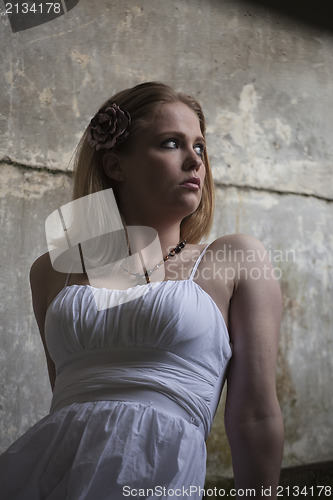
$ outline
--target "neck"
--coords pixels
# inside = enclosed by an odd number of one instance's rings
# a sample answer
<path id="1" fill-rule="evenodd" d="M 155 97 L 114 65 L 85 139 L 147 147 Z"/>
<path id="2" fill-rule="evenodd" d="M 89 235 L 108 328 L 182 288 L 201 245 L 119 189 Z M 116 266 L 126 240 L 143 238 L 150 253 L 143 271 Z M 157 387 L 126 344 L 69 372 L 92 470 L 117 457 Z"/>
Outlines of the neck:
<path id="1" fill-rule="evenodd" d="M 162 251 L 164 258 L 170 251 L 172 249 L 180 242 L 180 226 L 178 225 L 168 228 L 164 227 L 159 229 L 157 228 L 153 228 L 157 231 Z"/>
<path id="2" fill-rule="evenodd" d="M 160 246 L 164 258 L 180 241 L 180 226 L 179 222 L 172 224 L 147 224 L 147 222 L 142 223 L 138 220 L 134 221 L 129 221 L 123 217 L 124 226 L 127 227 L 131 249 L 133 253 L 136 251 L 141 250 L 147 245 L 147 241 L 153 237 L 155 240 L 157 235 Z M 135 230 L 136 226 L 138 230 Z"/>

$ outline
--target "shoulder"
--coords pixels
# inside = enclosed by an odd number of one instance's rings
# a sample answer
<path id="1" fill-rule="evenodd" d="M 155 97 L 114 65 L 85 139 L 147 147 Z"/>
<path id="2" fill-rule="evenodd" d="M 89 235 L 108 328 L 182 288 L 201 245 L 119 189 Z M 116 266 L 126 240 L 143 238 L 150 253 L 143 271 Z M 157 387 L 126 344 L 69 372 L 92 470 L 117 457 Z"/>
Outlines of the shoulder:
<path id="1" fill-rule="evenodd" d="M 226 274 L 233 279 L 233 291 L 230 304 L 230 311 L 231 317 L 236 314 L 237 322 L 246 317 L 243 311 L 248 311 L 249 317 L 253 317 L 257 315 L 259 317 L 268 315 L 272 319 L 276 318 L 276 324 L 280 321 L 282 306 L 282 299 L 280 285 L 276 275 L 275 270 L 270 260 L 270 255 L 262 242 L 252 235 L 246 234 L 231 234 L 219 238 L 214 241 L 211 246 L 216 252 L 222 252 Z"/>
<path id="2" fill-rule="evenodd" d="M 241 297 L 243 301 L 248 301 L 254 297 L 260 298 L 260 302 L 263 306 L 266 301 L 272 300 L 276 306 L 281 303 L 281 293 L 280 286 L 270 259 L 270 255 L 261 241 L 249 234 L 229 234 L 221 237 L 212 242 L 207 250 L 212 252 L 211 260 L 214 259 L 215 268 L 218 268 L 223 279 L 224 283 L 228 283 L 229 287 L 232 288 L 231 297 L 236 304 L 235 299 Z"/>
<path id="3" fill-rule="evenodd" d="M 53 269 L 49 254 L 48 252 L 47 252 L 36 259 L 32 265 L 30 271 L 30 282 L 31 288 L 33 309 L 45 351 L 52 390 L 54 388 L 55 374 L 55 368 L 47 348 L 44 327 L 46 314 L 48 305 L 50 301 L 50 295 L 52 292 L 54 284 L 56 281 L 55 277 L 58 273 Z"/>
<path id="4" fill-rule="evenodd" d="M 266 249 L 262 242 L 252 235 L 242 234 L 232 234 L 223 236 L 212 242 L 209 248 L 213 253 L 217 262 L 223 262 L 224 266 L 230 270 L 234 269 L 236 282 L 240 280 L 244 277 L 249 277 L 249 272 L 254 279 L 259 279 L 258 275 L 262 276 L 265 269 L 267 275 L 268 269 L 272 269 L 269 257 L 269 253 Z"/>
<path id="5" fill-rule="evenodd" d="M 52 274 L 53 270 L 50 258 L 49 253 L 47 252 L 36 259 L 33 263 L 30 269 L 30 282 L 33 293 L 38 288 L 43 287 L 44 289 L 47 285 L 48 280 Z"/>
<path id="6" fill-rule="evenodd" d="M 38 325 L 41 326 L 47 307 L 48 298 L 49 278 L 52 267 L 50 260 L 49 254 L 45 253 L 36 259 L 32 265 L 30 271 L 30 284 L 32 297 L 32 301 L 34 312 Z"/>
<path id="7" fill-rule="evenodd" d="M 50 260 L 49 253 L 47 252 L 36 259 L 33 263 L 30 269 L 30 283 L 33 290 L 40 285 L 45 284 L 45 277 L 51 272 L 52 268 L 51 262 Z"/>
<path id="8" fill-rule="evenodd" d="M 244 250 L 242 251 L 251 250 L 260 250 L 265 251 L 265 247 L 257 238 L 252 235 L 243 233 L 238 233 L 234 234 L 230 234 L 222 236 L 218 238 L 211 243 L 209 247 L 214 250 L 218 250 L 223 251 L 230 256 L 230 250 Z M 237 255 L 241 255 L 240 253 Z"/>
<path id="9" fill-rule="evenodd" d="M 30 284 L 34 308 L 42 309 L 46 309 L 54 294 L 62 287 L 65 280 L 65 275 L 54 270 L 50 257 L 49 252 L 46 252 L 35 260 L 32 265 L 30 271 Z"/>
<path id="10" fill-rule="evenodd" d="M 50 271 L 52 268 L 51 260 L 50 259 L 49 252 L 46 252 L 37 258 L 33 263 L 30 270 L 30 277 L 33 279 L 37 278 L 40 274 L 46 271 Z"/>

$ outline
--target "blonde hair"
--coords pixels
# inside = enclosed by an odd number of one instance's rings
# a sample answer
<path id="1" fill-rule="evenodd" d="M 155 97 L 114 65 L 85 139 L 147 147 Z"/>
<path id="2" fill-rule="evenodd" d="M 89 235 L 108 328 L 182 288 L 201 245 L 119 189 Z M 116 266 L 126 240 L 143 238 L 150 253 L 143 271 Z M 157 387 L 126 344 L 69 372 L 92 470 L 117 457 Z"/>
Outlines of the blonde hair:
<path id="1" fill-rule="evenodd" d="M 157 82 L 147 82 L 125 90 L 114 95 L 103 104 L 102 108 L 115 103 L 122 108 L 128 111 L 131 116 L 131 124 L 129 128 L 129 137 L 113 150 L 120 153 L 129 149 L 138 135 L 154 118 L 154 114 L 158 106 L 162 104 L 177 102 L 182 102 L 195 112 L 199 120 L 202 134 L 205 138 L 206 126 L 205 118 L 201 106 L 194 98 L 183 93 L 174 91 L 170 86 Z M 73 200 L 102 190 L 115 187 L 110 178 L 105 174 L 102 160 L 106 150 L 96 150 L 89 144 L 87 136 L 88 126 L 77 147 L 74 158 L 74 177 Z M 203 238 L 208 236 L 213 222 L 214 206 L 214 183 L 207 153 L 205 148 L 203 160 L 206 168 L 206 174 L 200 203 L 197 209 L 193 213 L 182 220 L 180 228 L 181 238 L 186 238 L 188 243 L 197 243 Z"/>

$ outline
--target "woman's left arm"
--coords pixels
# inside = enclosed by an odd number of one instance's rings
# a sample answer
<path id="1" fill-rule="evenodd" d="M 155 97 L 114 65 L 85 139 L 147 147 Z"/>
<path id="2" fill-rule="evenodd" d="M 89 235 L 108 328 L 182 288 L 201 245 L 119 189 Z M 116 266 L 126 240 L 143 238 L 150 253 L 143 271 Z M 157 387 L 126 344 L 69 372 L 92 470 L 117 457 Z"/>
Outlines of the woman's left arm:
<path id="1" fill-rule="evenodd" d="M 236 489 L 256 489 L 256 498 L 276 498 L 281 465 L 283 446 L 283 424 L 281 412 L 277 397 L 275 375 L 282 304 L 280 287 L 268 258 L 267 253 L 259 241 L 249 235 L 235 235 L 233 239 L 234 256 L 235 286 L 229 309 L 230 335 L 233 346 L 233 354 L 228 371 L 227 382 L 227 395 L 225 417 L 226 430 L 231 449 Z M 271 496 L 267 495 L 270 488 Z"/>

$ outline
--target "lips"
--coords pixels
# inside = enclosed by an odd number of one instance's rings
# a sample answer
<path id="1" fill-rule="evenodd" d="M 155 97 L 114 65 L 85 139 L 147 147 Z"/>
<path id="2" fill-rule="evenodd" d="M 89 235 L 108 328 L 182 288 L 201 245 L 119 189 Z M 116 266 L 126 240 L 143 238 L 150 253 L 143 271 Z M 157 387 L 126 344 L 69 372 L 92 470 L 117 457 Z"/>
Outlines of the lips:
<path id="1" fill-rule="evenodd" d="M 198 177 L 191 177 L 187 179 L 180 184 L 181 186 L 186 187 L 190 189 L 194 189 L 198 190 L 200 187 L 200 178 Z"/>

